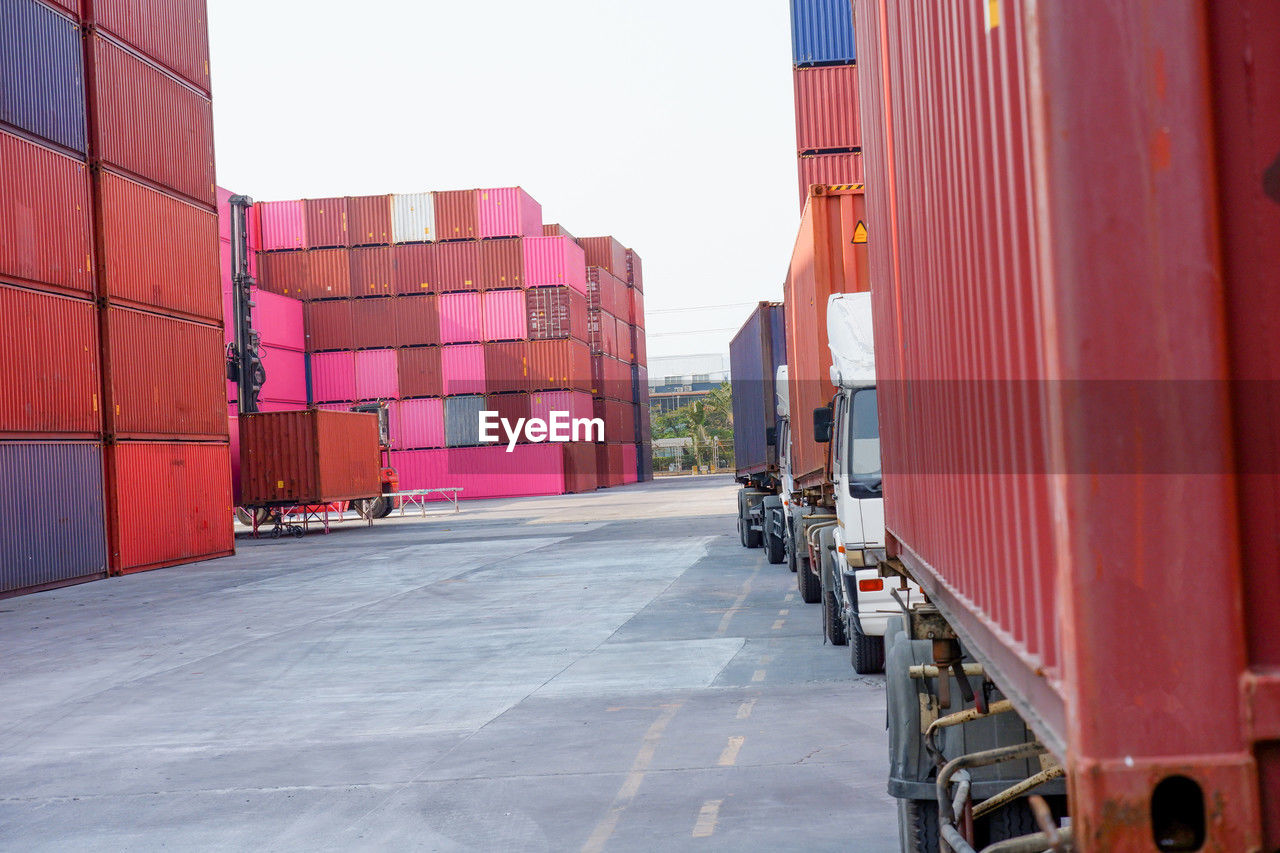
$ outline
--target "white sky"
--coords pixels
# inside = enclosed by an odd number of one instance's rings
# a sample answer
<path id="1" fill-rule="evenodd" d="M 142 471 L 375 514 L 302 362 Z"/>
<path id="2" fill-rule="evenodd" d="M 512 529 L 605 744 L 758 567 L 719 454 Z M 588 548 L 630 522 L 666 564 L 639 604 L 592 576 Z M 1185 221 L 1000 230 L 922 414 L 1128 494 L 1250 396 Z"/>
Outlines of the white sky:
<path id="1" fill-rule="evenodd" d="M 615 235 L 644 258 L 649 355 L 723 352 L 755 301 L 779 298 L 798 220 L 788 3 L 777 0 L 644 0 L 388 0 L 289 2 L 285 0 L 210 0 L 211 60 L 219 184 L 260 200 L 521 185 L 543 204 L 545 221 L 560 222 L 577 236 Z M 713 311 L 671 310 L 729 304 Z"/>

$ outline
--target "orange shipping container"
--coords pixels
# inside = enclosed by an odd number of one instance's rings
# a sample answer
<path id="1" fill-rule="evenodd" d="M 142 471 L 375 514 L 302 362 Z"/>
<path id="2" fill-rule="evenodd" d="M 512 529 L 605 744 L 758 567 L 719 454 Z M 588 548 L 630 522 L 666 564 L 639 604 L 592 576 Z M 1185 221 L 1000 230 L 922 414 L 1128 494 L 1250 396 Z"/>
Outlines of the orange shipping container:
<path id="1" fill-rule="evenodd" d="M 277 504 L 319 504 L 379 496 L 381 492 L 380 476 L 381 454 L 377 415 L 312 409 L 304 411 L 248 414 L 240 417 L 241 503 L 246 506 Z"/>

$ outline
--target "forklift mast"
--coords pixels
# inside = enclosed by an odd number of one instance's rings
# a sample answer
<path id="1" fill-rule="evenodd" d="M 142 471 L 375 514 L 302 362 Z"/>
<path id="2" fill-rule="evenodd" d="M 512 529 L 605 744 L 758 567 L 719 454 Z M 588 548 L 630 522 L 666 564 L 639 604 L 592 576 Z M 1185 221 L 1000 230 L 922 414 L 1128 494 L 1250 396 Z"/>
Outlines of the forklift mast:
<path id="1" fill-rule="evenodd" d="M 249 271 L 248 212 L 254 201 L 247 196 L 238 195 L 230 197 L 233 298 L 234 339 L 228 348 L 227 369 L 228 380 L 238 383 L 238 410 L 241 415 L 259 412 L 258 398 L 266 378 L 265 368 L 261 360 L 260 337 L 252 322 L 252 288 L 256 283 Z"/>

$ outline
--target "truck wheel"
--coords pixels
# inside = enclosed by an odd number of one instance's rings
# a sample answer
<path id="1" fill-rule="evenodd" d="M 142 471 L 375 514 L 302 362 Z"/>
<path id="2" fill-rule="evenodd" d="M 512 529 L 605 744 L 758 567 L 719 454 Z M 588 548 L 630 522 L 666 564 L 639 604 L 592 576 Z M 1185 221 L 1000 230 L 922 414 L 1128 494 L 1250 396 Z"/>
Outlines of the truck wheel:
<path id="1" fill-rule="evenodd" d="M 843 646 L 848 644 L 844 622 L 839 610 L 838 602 L 833 592 L 829 590 L 823 590 L 823 618 L 824 634 L 833 646 Z"/>
<path id="2" fill-rule="evenodd" d="M 790 527 L 787 528 L 788 540 L 783 544 L 786 551 L 786 560 L 790 571 L 794 573 L 798 571 L 798 559 L 794 542 L 794 537 L 792 537 Z"/>
<path id="3" fill-rule="evenodd" d="M 1026 798 L 1020 798 L 991 813 L 974 828 L 977 840 L 985 846 L 1039 832 L 1039 826 Z M 1059 820 L 1068 813 L 1065 797 L 1055 795 L 1044 797 L 1054 815 Z"/>
<path id="4" fill-rule="evenodd" d="M 898 806 L 899 834 L 904 853 L 936 853 L 940 848 L 940 832 L 937 803 L 933 801 L 921 800 L 899 799 Z"/>
<path id="5" fill-rule="evenodd" d="M 785 544 L 782 539 L 776 536 L 771 531 L 770 526 L 766 520 L 764 535 L 764 545 L 766 552 L 766 558 L 770 564 L 780 564 L 786 559 Z"/>
<path id="6" fill-rule="evenodd" d="M 856 624 L 847 624 L 848 641 L 851 648 L 851 662 L 856 674 L 873 674 L 883 672 L 885 663 L 885 638 L 881 636 L 868 636 L 862 633 Z"/>
<path id="7" fill-rule="evenodd" d="M 799 593 L 803 602 L 809 604 L 821 602 L 822 593 L 820 580 L 810 568 L 810 561 L 807 556 L 801 556 L 797 561 L 797 585 Z"/>

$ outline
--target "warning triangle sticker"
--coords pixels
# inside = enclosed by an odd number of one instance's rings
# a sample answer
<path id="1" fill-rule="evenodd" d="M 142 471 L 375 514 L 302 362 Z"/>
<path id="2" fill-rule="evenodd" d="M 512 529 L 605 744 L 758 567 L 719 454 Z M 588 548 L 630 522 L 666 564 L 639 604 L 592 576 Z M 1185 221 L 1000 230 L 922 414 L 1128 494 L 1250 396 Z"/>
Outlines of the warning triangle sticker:
<path id="1" fill-rule="evenodd" d="M 855 227 L 852 242 L 854 244 L 863 244 L 867 243 L 867 229 L 863 221 L 859 221 Z"/>

